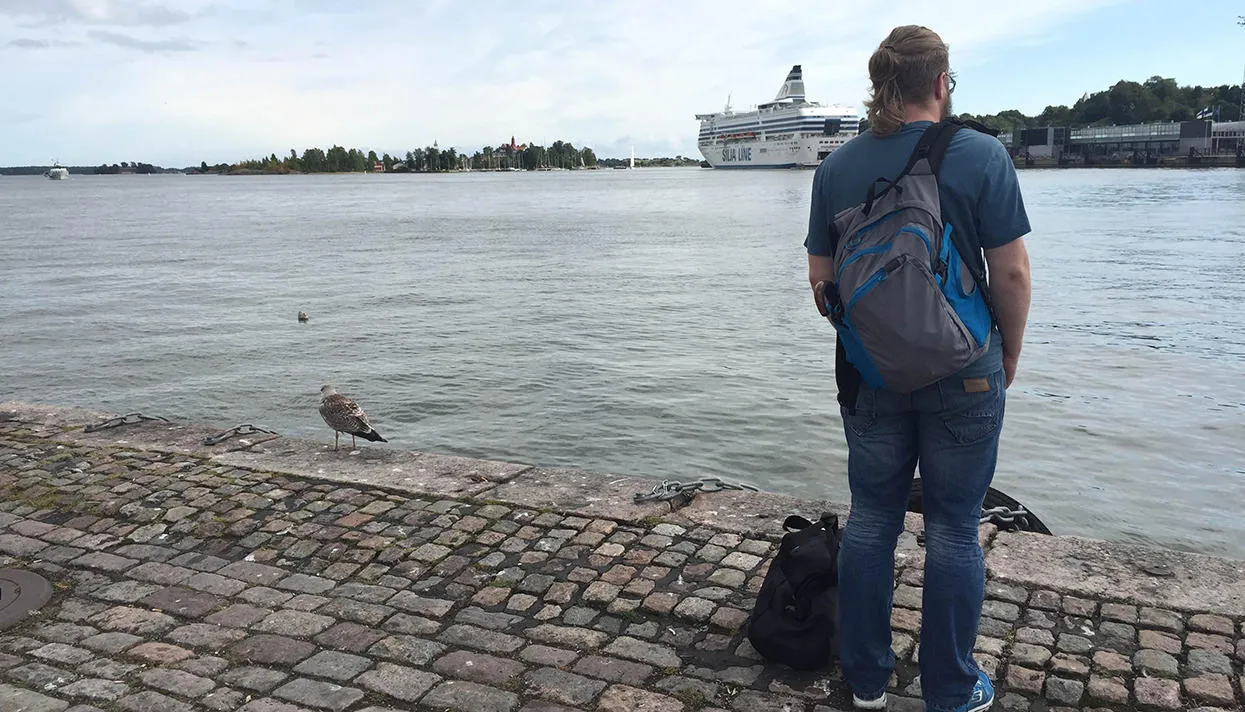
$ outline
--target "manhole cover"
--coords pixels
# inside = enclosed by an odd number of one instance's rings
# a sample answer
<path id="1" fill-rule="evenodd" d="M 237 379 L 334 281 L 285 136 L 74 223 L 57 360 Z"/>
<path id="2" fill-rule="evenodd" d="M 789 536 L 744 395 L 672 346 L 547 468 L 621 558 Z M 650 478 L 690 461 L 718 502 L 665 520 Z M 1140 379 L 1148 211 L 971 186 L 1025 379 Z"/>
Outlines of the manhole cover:
<path id="1" fill-rule="evenodd" d="M 41 608 L 49 601 L 52 595 L 52 588 L 48 581 L 39 575 L 27 571 L 12 569 L 0 569 L 0 631 L 23 621 L 28 614 Z"/>

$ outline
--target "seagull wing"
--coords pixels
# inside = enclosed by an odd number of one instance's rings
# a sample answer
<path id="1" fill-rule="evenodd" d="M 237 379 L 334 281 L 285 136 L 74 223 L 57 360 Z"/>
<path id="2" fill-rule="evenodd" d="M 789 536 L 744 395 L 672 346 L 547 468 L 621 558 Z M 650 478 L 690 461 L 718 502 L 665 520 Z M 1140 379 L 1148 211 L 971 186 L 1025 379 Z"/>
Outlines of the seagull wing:
<path id="1" fill-rule="evenodd" d="M 363 410 L 355 401 L 341 394 L 332 394 L 322 399 L 319 410 L 326 423 L 335 430 L 348 433 L 358 433 L 371 431 L 371 427 Z"/>

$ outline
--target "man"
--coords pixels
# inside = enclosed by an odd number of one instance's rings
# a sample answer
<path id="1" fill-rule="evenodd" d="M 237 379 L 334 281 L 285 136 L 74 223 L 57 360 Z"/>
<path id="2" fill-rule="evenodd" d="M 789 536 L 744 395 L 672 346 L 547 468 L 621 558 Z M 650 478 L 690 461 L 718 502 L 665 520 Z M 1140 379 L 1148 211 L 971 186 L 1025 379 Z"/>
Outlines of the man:
<path id="1" fill-rule="evenodd" d="M 858 709 L 885 709 L 887 682 L 894 666 L 890 626 L 895 546 L 902 527 L 915 466 L 921 467 L 926 548 L 919 659 L 923 697 L 928 711 L 978 712 L 991 707 L 995 691 L 972 657 L 984 593 L 984 561 L 977 537 L 982 503 L 994 475 L 1006 390 L 1015 377 L 1028 313 L 1030 293 L 1028 259 L 1023 238 L 1030 230 L 1012 161 L 997 138 L 967 127 L 956 132 L 944 155 L 938 180 L 942 218 L 956 227 L 974 250 L 983 250 L 995 323 L 986 352 L 957 373 L 907 394 L 870 387 L 848 360 L 841 340 L 836 346 L 836 378 L 849 455 L 850 512 L 840 550 L 841 665 Z M 807 240 L 810 285 L 835 281 L 831 227 L 837 212 L 864 202 L 869 186 L 879 177 L 897 178 L 927 126 L 949 116 L 954 81 L 949 72 L 948 49 L 939 36 L 925 27 L 905 26 L 894 29 L 869 60 L 873 97 L 868 101 L 870 129 L 831 154 L 816 170 Z"/>

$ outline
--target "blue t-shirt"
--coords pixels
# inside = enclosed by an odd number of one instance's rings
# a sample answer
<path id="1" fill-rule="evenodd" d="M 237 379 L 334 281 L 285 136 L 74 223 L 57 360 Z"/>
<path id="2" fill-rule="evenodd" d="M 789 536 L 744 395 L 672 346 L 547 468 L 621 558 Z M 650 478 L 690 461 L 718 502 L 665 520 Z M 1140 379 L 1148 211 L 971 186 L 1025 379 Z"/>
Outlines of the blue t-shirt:
<path id="1" fill-rule="evenodd" d="M 946 150 L 939 173 L 940 200 L 944 218 L 972 245 L 981 248 L 997 248 L 1027 234 L 1031 228 L 1023 202 L 1014 165 L 1004 146 L 997 138 L 966 127 L 957 132 Z M 871 131 L 864 132 L 830 154 L 817 168 L 814 175 L 808 234 L 804 244 L 810 255 L 830 256 L 830 229 L 835 214 L 864 201 L 869 187 L 878 177 L 894 178 L 903 169 L 923 132 L 932 122 L 920 121 L 902 125 L 897 132 L 885 137 L 874 136 Z M 952 377 L 973 378 L 985 376 L 1002 368 L 1002 339 L 995 327 L 991 332 L 991 344 L 986 354 Z"/>

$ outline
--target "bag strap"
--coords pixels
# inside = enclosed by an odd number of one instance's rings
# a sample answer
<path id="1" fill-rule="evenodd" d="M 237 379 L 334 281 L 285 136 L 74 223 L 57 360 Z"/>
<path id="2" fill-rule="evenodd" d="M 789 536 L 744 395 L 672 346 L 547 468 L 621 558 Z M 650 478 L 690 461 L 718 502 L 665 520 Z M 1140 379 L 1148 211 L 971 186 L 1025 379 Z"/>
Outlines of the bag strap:
<path id="1" fill-rule="evenodd" d="M 812 522 L 800 515 L 790 515 L 784 520 L 783 525 L 784 529 L 792 532 L 802 530 L 812 525 Z"/>
<path id="2" fill-rule="evenodd" d="M 921 158 L 927 158 L 933 175 L 938 176 L 943 157 L 955 134 L 962 128 L 970 128 L 992 136 L 997 136 L 999 132 L 976 121 L 949 117 L 933 124 L 927 128 L 915 147 L 903 174 L 909 172 Z"/>
<path id="3" fill-rule="evenodd" d="M 927 127 L 913 149 L 905 166 L 894 179 L 879 177 L 869 186 L 863 211 L 866 215 L 870 213 L 875 201 L 883 196 L 892 189 L 902 192 L 902 187 L 897 185 L 902 178 L 909 174 L 920 160 L 927 159 L 933 174 L 937 176 L 943 155 L 954 134 L 962 124 L 959 120 L 949 119 L 941 122 L 937 122 Z M 887 185 L 878 193 L 877 188 L 879 182 Z"/>
<path id="4" fill-rule="evenodd" d="M 811 521 L 801 515 L 795 514 L 789 516 L 784 520 L 783 525 L 784 529 L 793 532 L 800 531 L 812 526 L 816 523 L 828 530 L 837 529 L 838 523 L 838 516 L 832 512 L 823 512 L 816 522 Z"/>
<path id="5" fill-rule="evenodd" d="M 830 531 L 837 531 L 839 523 L 838 516 L 832 512 L 823 512 L 820 519 L 824 528 Z"/>
<path id="6" fill-rule="evenodd" d="M 961 127 L 954 121 L 942 121 L 931 124 L 923 133 L 914 148 L 905 167 L 896 179 L 897 181 L 912 170 L 921 159 L 928 160 L 932 173 L 937 176 L 942 161 L 942 157 L 954 134 Z"/>
<path id="7" fill-rule="evenodd" d="M 811 544 L 819 539 L 837 534 L 838 516 L 830 512 L 824 512 L 817 520 L 811 521 L 801 515 L 790 515 L 783 521 L 786 529 L 799 528 L 785 536 L 775 563 L 782 571 L 791 587 L 792 595 L 797 604 L 804 599 L 803 592 L 807 590 L 815 592 L 838 584 L 837 560 L 831 560 L 829 570 L 814 573 L 802 570 L 798 571 L 792 569 L 793 562 L 782 554 L 789 551 L 790 547 Z M 800 610 L 800 616 L 807 615 L 807 610 Z"/>
<path id="8" fill-rule="evenodd" d="M 923 157 L 928 160 L 931 170 L 937 179 L 943 157 L 955 134 L 962 128 L 970 128 L 996 137 L 998 132 L 975 121 L 950 118 L 934 124 L 928 128 L 913 153 L 908 170 Z M 965 242 L 961 231 L 952 229 L 952 241 L 968 268 L 988 310 L 993 324 L 999 324 L 996 315 L 988 285 L 984 261 L 979 249 L 974 249 Z M 928 137 L 929 141 L 923 155 L 921 155 L 922 146 Z"/>
<path id="9" fill-rule="evenodd" d="M 903 189 L 898 184 L 901 179 L 908 174 L 920 159 L 929 152 L 934 132 L 938 125 L 933 125 L 925 130 L 912 152 L 906 165 L 896 177 L 892 179 L 883 176 L 875 179 L 869 186 L 867 190 L 863 211 L 866 216 L 870 213 L 876 200 L 881 198 L 893 189 L 901 193 Z M 880 182 L 886 186 L 878 192 L 877 187 Z"/>

